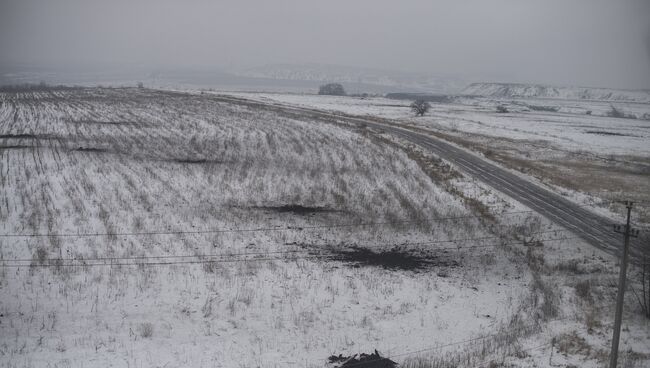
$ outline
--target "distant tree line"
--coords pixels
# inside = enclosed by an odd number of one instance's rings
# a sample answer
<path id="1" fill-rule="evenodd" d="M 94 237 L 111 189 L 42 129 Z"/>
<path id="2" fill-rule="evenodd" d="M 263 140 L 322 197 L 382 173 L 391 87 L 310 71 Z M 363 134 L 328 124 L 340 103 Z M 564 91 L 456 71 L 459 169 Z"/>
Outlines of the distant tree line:
<path id="1" fill-rule="evenodd" d="M 55 90 L 79 90 L 89 88 L 93 88 L 91 87 L 74 85 L 75 86 L 63 85 L 50 85 L 42 81 L 39 83 L 30 83 L 16 84 L 0 85 L 0 92 L 15 93 L 26 92 L 50 91 Z M 107 86 L 97 85 L 96 88 L 129 88 L 126 86 Z M 140 82 L 137 82 L 136 86 L 141 89 L 145 88 L 144 83 Z"/>
<path id="2" fill-rule="evenodd" d="M 346 96 L 346 93 L 342 85 L 338 83 L 328 83 L 330 84 L 320 85 L 318 94 L 321 95 Z"/>
<path id="3" fill-rule="evenodd" d="M 54 85 L 49 85 L 44 82 L 37 83 L 39 84 L 31 83 L 18 84 L 10 85 L 6 85 L 0 86 L 0 92 L 34 92 L 39 91 L 62 90 L 69 90 L 80 89 L 84 87 L 76 86 Z"/>

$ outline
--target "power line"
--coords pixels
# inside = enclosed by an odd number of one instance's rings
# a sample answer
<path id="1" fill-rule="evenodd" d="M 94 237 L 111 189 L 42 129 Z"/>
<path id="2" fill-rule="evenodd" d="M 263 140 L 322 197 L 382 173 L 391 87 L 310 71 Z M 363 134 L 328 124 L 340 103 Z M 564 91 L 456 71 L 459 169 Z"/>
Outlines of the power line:
<path id="1" fill-rule="evenodd" d="M 480 214 L 476 215 L 453 216 L 445 217 L 438 217 L 422 220 L 412 220 L 392 221 L 372 222 L 338 223 L 327 225 L 316 225 L 277 227 L 245 228 L 223 229 L 189 230 L 157 230 L 138 232 L 107 232 L 65 233 L 29 233 L 25 234 L 17 233 L 10 233 L 0 234 L 0 238 L 34 238 L 43 237 L 47 238 L 52 237 L 94 237 L 117 236 L 141 236 L 164 235 L 199 234 L 224 233 L 265 232 L 277 231 L 321 229 L 337 228 L 360 227 L 386 225 L 413 224 L 420 224 L 438 222 L 459 220 L 473 218 L 484 218 L 484 215 Z M 518 211 L 506 212 L 499 214 L 493 214 L 490 216 L 499 217 L 504 217 L 510 215 L 529 213 L 536 213 L 539 211 L 531 210 L 522 210 Z M 577 205 L 574 207 L 594 207 L 588 203 L 583 205 Z M 618 202 L 616 201 L 606 201 L 605 203 Z"/>
<path id="2" fill-rule="evenodd" d="M 78 267 L 133 266 L 147 266 L 201 264 L 245 262 L 249 262 L 295 260 L 303 260 L 329 258 L 335 261 L 342 260 L 343 255 L 334 255 L 329 252 L 324 254 L 325 251 L 304 250 L 306 251 L 286 251 L 250 253 L 242 253 L 242 255 L 253 255 L 268 256 L 272 254 L 280 255 L 285 254 L 311 253 L 313 254 L 291 257 L 281 257 L 235 258 L 228 259 L 229 255 L 195 255 L 194 258 L 210 258 L 221 257 L 221 259 L 202 259 L 186 261 L 167 261 L 145 262 L 127 262 L 115 263 L 111 261 L 119 261 L 132 260 L 135 258 L 127 257 L 116 257 L 101 259 L 75 259 L 71 258 L 65 259 L 60 258 L 45 261 L 80 262 L 88 260 L 108 260 L 112 262 L 108 263 L 106 262 L 100 263 L 72 263 L 12 264 L 3 263 L 0 268 L 9 268 L 32 267 L 44 268 L 51 267 Z M 520 244 L 523 240 L 518 240 L 520 241 L 495 243 L 482 245 L 438 248 L 435 250 L 446 250 L 469 249 L 486 248 L 504 245 Z M 578 239 L 581 237 L 564 237 L 554 239 L 540 240 L 546 242 L 561 241 L 574 239 Z M 151 259 L 171 259 L 183 257 L 193 257 L 191 256 L 180 256 L 173 255 L 169 256 L 158 256 Z M 8 260 L 11 262 L 31 262 L 35 259 L 23 260 Z"/>
<path id="3" fill-rule="evenodd" d="M 179 261 L 141 262 L 113 263 L 79 263 L 57 264 L 42 264 L 2 265 L 0 267 L 3 268 L 36 267 L 36 268 L 59 267 L 84 267 L 127 266 L 161 266 L 172 265 L 195 264 L 227 263 L 246 262 L 278 261 L 283 260 L 303 260 L 325 258 L 327 255 L 314 255 L 312 256 L 306 256 L 290 258 L 271 257 L 267 258 L 235 259 L 205 260 Z"/>
<path id="4" fill-rule="evenodd" d="M 284 251 L 258 252 L 211 254 L 177 255 L 153 256 L 110 257 L 78 258 L 48 258 L 48 260 L 58 261 L 61 260 L 122 260 L 145 259 L 172 258 L 208 257 L 232 256 L 246 255 L 262 255 L 282 253 L 294 253 L 307 252 L 310 250 L 286 250 Z M 380 244 L 385 246 L 390 245 L 394 245 L 395 247 L 411 245 L 425 245 L 445 243 L 451 243 L 463 241 L 470 241 L 496 239 L 500 239 L 507 240 L 502 236 L 487 236 L 485 237 L 463 238 L 417 242 L 406 242 L 395 244 L 394 242 Z M 528 233 L 525 236 L 553 233 L 569 232 L 571 230 L 563 229 L 555 229 Z M 26 262 L 33 261 L 33 257 L 28 259 L 5 259 L 5 261 L 21 261 Z M 364 245 L 363 249 L 379 249 L 380 247 L 376 245 L 369 247 Z M 436 248 L 439 249 L 457 249 L 460 247 L 450 247 L 448 248 Z M 537 239 L 541 241 L 547 241 L 543 239 Z"/>
<path id="5" fill-rule="evenodd" d="M 383 225 L 413 224 L 437 222 L 458 220 L 472 218 L 481 218 L 485 216 L 481 215 L 466 215 L 464 216 L 438 217 L 425 220 L 413 220 L 374 222 L 340 223 L 328 225 L 316 225 L 281 227 L 246 228 L 224 229 L 190 230 L 180 230 L 133 232 L 118 232 L 74 233 L 38 233 L 22 234 L 18 233 L 0 234 L 0 237 L 7 238 L 52 237 L 90 237 L 113 236 L 139 236 L 162 235 L 196 234 L 217 233 L 263 232 L 276 231 L 319 229 L 374 226 Z M 499 217 L 505 217 L 506 215 L 536 212 L 532 210 L 523 210 L 504 213 L 492 216 Z"/>

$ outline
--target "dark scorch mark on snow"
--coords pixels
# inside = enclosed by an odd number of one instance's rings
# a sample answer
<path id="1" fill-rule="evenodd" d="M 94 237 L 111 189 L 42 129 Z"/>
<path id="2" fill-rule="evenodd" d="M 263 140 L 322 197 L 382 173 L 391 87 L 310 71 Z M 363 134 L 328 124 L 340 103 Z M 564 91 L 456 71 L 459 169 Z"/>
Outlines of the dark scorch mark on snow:
<path id="1" fill-rule="evenodd" d="M 428 252 L 411 250 L 407 250 L 396 246 L 388 250 L 380 250 L 376 251 L 357 246 L 332 246 L 324 248 L 306 244 L 296 244 L 303 248 L 314 249 L 314 255 L 322 255 L 323 251 L 327 253 L 323 258 L 328 260 L 344 262 L 354 267 L 379 267 L 390 270 L 421 271 L 436 267 L 458 267 L 460 264 L 449 256 L 444 249 L 435 254 Z"/>
<path id="2" fill-rule="evenodd" d="M 417 254 L 397 248 L 385 251 L 374 252 L 368 249 L 357 247 L 353 247 L 349 249 L 333 251 L 331 259 L 351 263 L 354 267 L 369 266 L 380 267 L 391 270 L 405 270 L 416 271 L 425 269 L 434 266 L 447 266 L 458 265 L 453 261 L 446 261 L 432 255 Z"/>

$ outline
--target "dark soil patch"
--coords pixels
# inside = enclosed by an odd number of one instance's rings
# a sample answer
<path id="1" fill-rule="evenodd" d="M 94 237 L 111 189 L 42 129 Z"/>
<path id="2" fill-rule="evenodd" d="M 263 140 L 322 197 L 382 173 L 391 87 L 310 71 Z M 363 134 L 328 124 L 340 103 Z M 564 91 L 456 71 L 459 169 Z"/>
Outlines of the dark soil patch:
<path id="1" fill-rule="evenodd" d="M 358 367 L 371 368 L 396 368 L 397 363 L 387 358 L 383 357 L 382 358 L 376 349 L 375 352 L 371 354 L 367 354 L 363 353 L 359 355 L 347 356 L 340 354 L 337 356 L 333 355 L 328 358 L 329 363 L 334 365 L 335 367 L 344 368 Z"/>
<path id="2" fill-rule="evenodd" d="M 44 83 L 32 84 L 27 83 L 25 84 L 10 85 L 0 86 L 0 92 L 16 93 L 23 92 L 45 91 L 64 90 L 82 90 L 86 87 L 69 86 L 57 85 L 48 85 Z"/>
<path id="3" fill-rule="evenodd" d="M 341 211 L 325 207 L 320 207 L 316 206 L 314 207 L 291 204 L 287 205 L 275 206 L 266 206 L 254 207 L 255 209 L 259 209 L 264 210 L 281 213 L 292 213 L 300 215 L 306 215 L 318 213 L 329 212 L 341 212 Z"/>
<path id="4" fill-rule="evenodd" d="M 358 247 L 351 247 L 348 249 L 328 249 L 332 253 L 331 260 L 341 261 L 352 264 L 355 267 L 369 266 L 374 267 L 380 267 L 390 270 L 397 270 L 418 271 L 427 269 L 433 267 L 455 267 L 459 266 L 458 262 L 445 257 L 421 253 L 419 254 L 396 247 L 390 250 L 377 252 L 364 248 Z"/>
<path id="5" fill-rule="evenodd" d="M 1 134 L 0 137 L 0 139 L 34 139 L 38 138 L 36 135 L 32 134 Z"/>
<path id="6" fill-rule="evenodd" d="M 585 131 L 586 134 L 607 135 L 605 136 L 629 136 L 631 137 L 633 135 L 618 133 L 614 132 L 602 131 L 595 131 L 591 130 L 589 131 Z"/>

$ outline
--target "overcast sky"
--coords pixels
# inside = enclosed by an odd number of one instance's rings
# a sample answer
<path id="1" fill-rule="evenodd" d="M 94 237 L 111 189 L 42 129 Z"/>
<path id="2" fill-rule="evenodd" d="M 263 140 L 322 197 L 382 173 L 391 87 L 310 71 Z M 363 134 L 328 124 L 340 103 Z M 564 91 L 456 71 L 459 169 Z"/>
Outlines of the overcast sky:
<path id="1" fill-rule="evenodd" d="M 156 67 L 250 67 L 273 63 L 320 63 L 484 77 L 500 75 L 507 81 L 638 88 L 650 88 L 650 0 L 460 0 L 446 1 L 424 0 L 175 0 L 0 0 L 0 64 L 31 63 L 50 65 L 112 65 Z"/>

